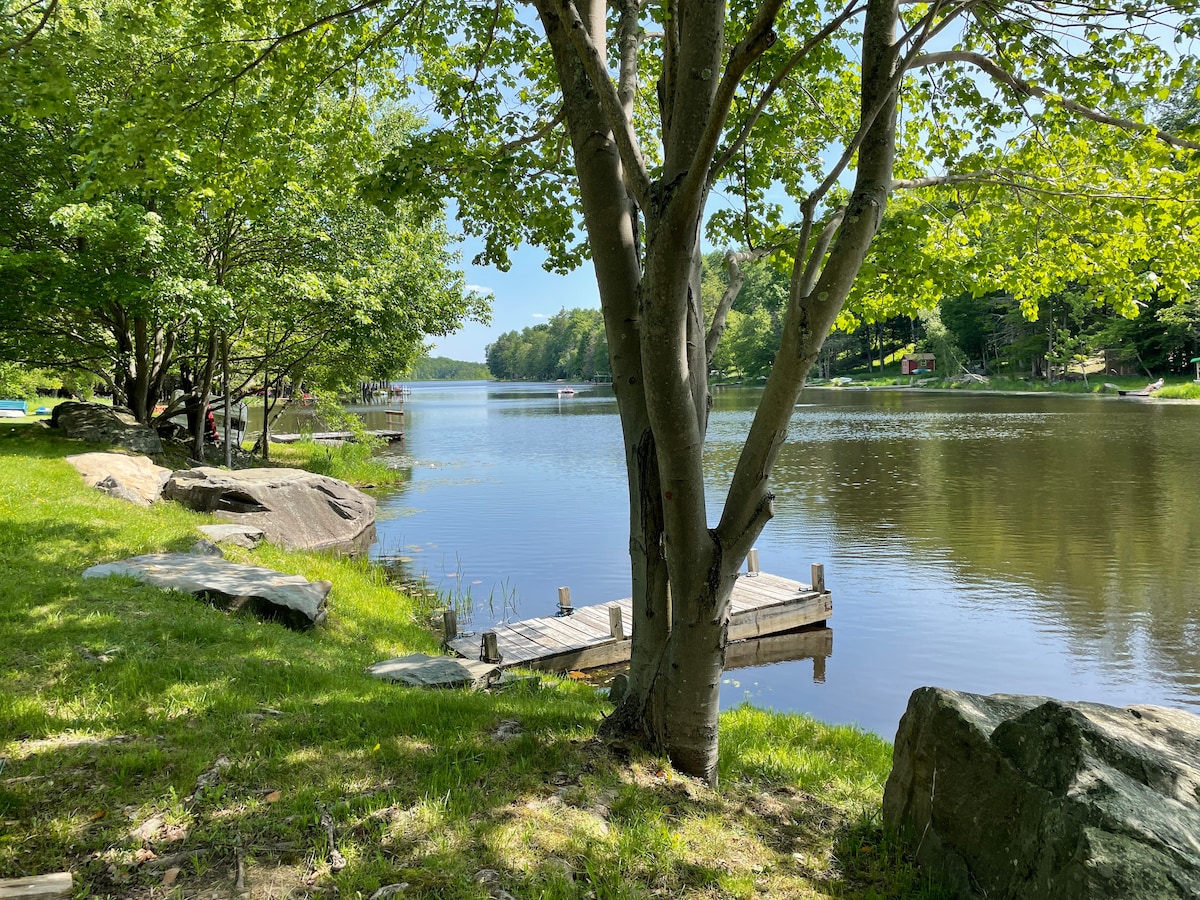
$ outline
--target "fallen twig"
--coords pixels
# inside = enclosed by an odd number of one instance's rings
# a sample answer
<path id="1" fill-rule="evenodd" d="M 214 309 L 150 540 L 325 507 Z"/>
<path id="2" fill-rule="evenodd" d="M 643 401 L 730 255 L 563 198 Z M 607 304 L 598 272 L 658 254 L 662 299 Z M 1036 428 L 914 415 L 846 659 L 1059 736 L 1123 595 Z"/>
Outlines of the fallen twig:
<path id="1" fill-rule="evenodd" d="M 320 813 L 320 824 L 325 829 L 328 839 L 331 871 L 335 873 L 340 871 L 346 867 L 347 861 L 337 848 L 335 835 L 334 822 L 327 808 L 322 803 L 317 803 L 317 807 Z"/>

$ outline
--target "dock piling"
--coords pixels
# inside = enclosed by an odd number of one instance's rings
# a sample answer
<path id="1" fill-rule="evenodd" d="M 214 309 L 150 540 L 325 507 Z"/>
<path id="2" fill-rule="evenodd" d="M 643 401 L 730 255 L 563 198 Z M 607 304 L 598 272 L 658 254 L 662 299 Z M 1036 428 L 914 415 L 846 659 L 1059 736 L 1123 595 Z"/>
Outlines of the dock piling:
<path id="1" fill-rule="evenodd" d="M 456 614 L 455 609 L 445 609 L 443 613 L 444 641 L 447 643 L 457 637 L 458 633 Z"/>
<path id="2" fill-rule="evenodd" d="M 502 662 L 498 646 L 498 640 L 496 632 L 493 631 L 483 632 L 481 644 L 480 659 L 485 662 L 496 663 Z"/>
<path id="3" fill-rule="evenodd" d="M 747 576 L 757 576 L 760 572 L 757 548 L 753 548 L 748 551 L 747 558 Z"/>
<path id="4" fill-rule="evenodd" d="M 811 590 L 822 593 L 826 592 L 823 563 L 813 563 L 811 567 Z"/>
<path id="5" fill-rule="evenodd" d="M 558 614 L 560 617 L 569 616 L 574 612 L 571 599 L 570 588 L 566 586 L 562 586 L 558 588 Z"/>
<path id="6" fill-rule="evenodd" d="M 621 641 L 625 639 L 623 623 L 623 617 L 621 607 L 617 604 L 613 604 L 608 607 L 609 624 L 610 634 L 613 639 L 617 641 Z"/>

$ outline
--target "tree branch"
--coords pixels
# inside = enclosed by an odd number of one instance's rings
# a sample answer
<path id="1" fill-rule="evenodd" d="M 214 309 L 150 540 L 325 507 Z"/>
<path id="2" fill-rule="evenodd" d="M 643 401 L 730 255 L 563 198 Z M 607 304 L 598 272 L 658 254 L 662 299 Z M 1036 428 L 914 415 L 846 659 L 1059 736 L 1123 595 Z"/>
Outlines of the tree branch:
<path id="1" fill-rule="evenodd" d="M 1052 179 L 1039 179 L 1028 173 L 1005 168 L 1000 168 L 970 173 L 958 173 L 899 180 L 893 182 L 893 190 L 906 190 L 945 186 L 989 184 L 1046 196 L 1067 197 L 1095 200 L 1122 200 L 1152 202 L 1177 202 L 1191 205 L 1197 202 L 1197 198 L 1189 196 L 1132 194 L 1110 191 L 1068 190 L 1063 188 L 1042 186 L 1029 183 L 1025 180 L 1042 181 L 1049 185 L 1055 184 Z"/>
<path id="2" fill-rule="evenodd" d="M 16 53 L 30 44 L 49 22 L 58 5 L 59 0 L 49 0 L 38 23 L 28 32 L 15 42 L 7 46 L 0 47 L 0 54 Z M 31 4 L 19 12 L 24 12 L 31 8 Z"/>
<path id="3" fill-rule="evenodd" d="M 728 115 L 742 78 L 747 68 L 773 45 L 779 39 L 774 29 L 774 22 L 784 0 L 769 0 L 763 3 L 745 35 L 732 50 L 724 72 L 718 85 L 709 119 L 695 151 L 694 162 L 690 169 L 690 178 L 702 177 L 707 181 L 714 170 L 713 161 Z"/>
<path id="4" fill-rule="evenodd" d="M 867 114 L 862 116 L 859 128 L 842 155 L 825 179 L 809 196 L 808 201 L 814 203 L 826 194 L 838 180 L 871 129 L 881 110 L 889 104 L 888 97 L 897 90 L 914 61 L 918 58 L 920 49 L 975 1 L 969 0 L 949 12 L 941 21 L 934 25 L 935 16 L 941 11 L 941 4 L 935 3 L 926 15 L 907 32 L 906 39 L 921 31 L 925 33 L 918 39 L 914 40 L 913 45 L 893 73 L 887 88 Z"/>
<path id="5" fill-rule="evenodd" d="M 1010 73 L 989 57 L 970 51 L 945 51 L 923 55 L 916 59 L 910 68 L 924 68 L 957 62 L 973 65 L 1022 96 L 1033 97 L 1050 102 L 1057 101 L 1066 109 L 1087 119 L 1136 133 L 1148 134 L 1173 147 L 1200 150 L 1200 143 L 1175 136 L 1163 131 L 1152 124 L 1110 115 L 1048 91 L 1040 86 Z"/>
<path id="6" fill-rule="evenodd" d="M 638 203 L 644 208 L 649 204 L 650 180 L 632 123 L 625 113 L 621 99 L 608 74 L 606 64 L 580 16 L 573 0 L 562 0 L 561 7 L 567 34 L 592 85 L 615 139 L 625 170 L 625 178 Z"/>
<path id="7" fill-rule="evenodd" d="M 845 206 L 838 208 L 825 225 L 813 247 L 807 263 L 800 278 L 794 282 L 792 289 L 798 296 L 807 297 L 812 291 L 820 274 L 823 260 L 833 239 L 841 225 L 845 215 Z M 795 266 L 794 273 L 799 271 L 799 266 Z"/>
<path id="8" fill-rule="evenodd" d="M 758 102 L 743 121 L 738 133 L 727 149 L 713 163 L 710 177 L 723 170 L 748 139 L 753 127 L 787 77 L 814 49 L 847 21 L 864 9 L 857 1 L 852 3 L 838 16 L 818 32 L 811 36 L 789 59 L 768 84 Z"/>
<path id="9" fill-rule="evenodd" d="M 565 105 L 560 105 L 554 116 L 543 124 L 534 132 L 501 145 L 498 152 L 503 155 L 508 155 L 520 148 L 534 144 L 548 136 L 553 130 L 565 120 L 566 114 Z"/>
<path id="10" fill-rule="evenodd" d="M 267 47 L 234 74 L 197 99 L 186 105 L 184 109 L 189 112 L 211 99 L 227 87 L 236 83 L 243 77 L 263 63 L 275 50 L 288 41 L 304 35 L 332 22 L 356 15 L 369 9 L 386 4 L 389 0 L 365 0 L 349 9 L 334 12 L 321 17 L 300 27 L 270 39 L 264 38 L 260 40 L 269 40 Z"/>
<path id="11" fill-rule="evenodd" d="M 727 251 L 724 260 L 729 277 L 729 281 L 715 311 L 705 342 L 706 357 L 709 367 L 725 329 L 727 316 L 740 291 L 746 276 L 742 264 L 754 262 L 771 253 L 775 248 L 765 247 L 744 251 Z"/>

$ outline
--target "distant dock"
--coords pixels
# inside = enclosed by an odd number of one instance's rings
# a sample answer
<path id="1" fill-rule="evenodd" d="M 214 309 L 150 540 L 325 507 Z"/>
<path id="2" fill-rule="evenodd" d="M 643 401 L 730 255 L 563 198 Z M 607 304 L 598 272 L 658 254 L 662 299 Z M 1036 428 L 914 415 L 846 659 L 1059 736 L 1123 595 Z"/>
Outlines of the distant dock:
<path id="1" fill-rule="evenodd" d="M 311 440 L 316 443 L 328 443 L 352 441 L 356 436 L 354 432 L 348 431 L 341 431 L 337 432 L 317 432 L 301 434 L 270 434 L 270 442 L 287 444 L 307 440 Z M 403 430 L 373 430 L 365 433 L 379 437 L 390 443 L 403 440 L 404 434 Z"/>
<path id="2" fill-rule="evenodd" d="M 479 634 L 458 634 L 453 613 L 447 614 L 447 646 L 462 657 L 496 662 L 503 667 L 518 667 L 554 672 L 601 667 L 626 662 L 630 658 L 633 624 L 631 598 L 593 606 L 571 607 L 567 588 L 560 591 L 561 615 L 542 617 L 497 626 Z M 728 636 L 727 662 L 730 668 L 768 661 L 771 655 L 758 647 L 747 652 L 733 642 L 747 642 L 823 623 L 832 616 L 831 596 L 824 586 L 823 566 L 815 564 L 810 585 L 767 573 L 739 574 L 733 591 Z M 832 647 L 831 633 L 803 639 L 817 649 Z"/>

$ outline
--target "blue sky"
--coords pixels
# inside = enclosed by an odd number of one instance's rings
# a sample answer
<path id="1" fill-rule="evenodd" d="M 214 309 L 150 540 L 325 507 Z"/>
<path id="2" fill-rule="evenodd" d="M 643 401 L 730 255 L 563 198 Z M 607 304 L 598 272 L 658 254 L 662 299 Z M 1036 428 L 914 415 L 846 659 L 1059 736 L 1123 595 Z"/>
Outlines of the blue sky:
<path id="1" fill-rule="evenodd" d="M 492 323 L 487 326 L 471 323 L 449 337 L 435 339 L 435 346 L 430 355 L 475 362 L 485 362 L 485 347 L 504 332 L 523 329 L 538 324 L 563 308 L 599 308 L 600 302 L 592 265 L 590 261 L 569 275 L 563 276 L 547 272 L 542 267 L 545 253 L 536 247 L 523 246 L 511 253 L 512 266 L 508 272 L 471 265 L 469 261 L 481 248 L 481 242 L 468 240 L 461 245 L 464 271 L 468 285 L 492 295 Z"/>

